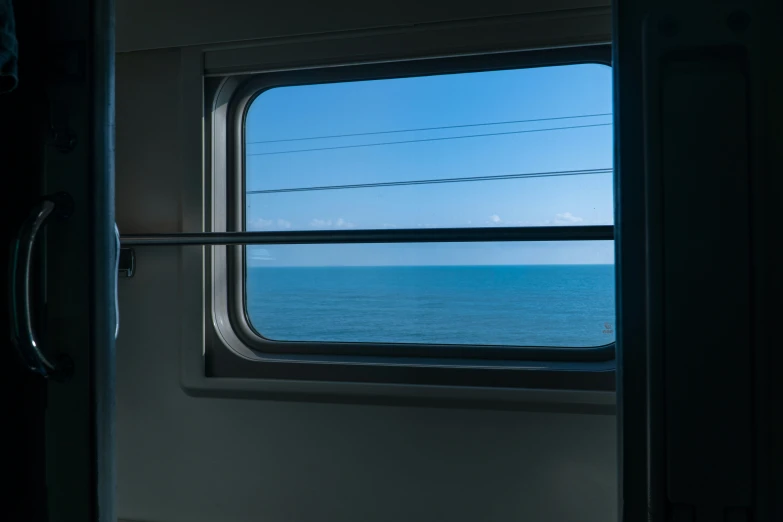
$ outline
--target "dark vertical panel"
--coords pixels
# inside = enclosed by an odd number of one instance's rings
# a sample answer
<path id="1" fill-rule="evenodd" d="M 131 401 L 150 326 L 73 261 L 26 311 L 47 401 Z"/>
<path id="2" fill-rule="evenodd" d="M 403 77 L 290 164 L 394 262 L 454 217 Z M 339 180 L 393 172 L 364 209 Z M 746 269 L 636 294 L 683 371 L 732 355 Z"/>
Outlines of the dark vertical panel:
<path id="1" fill-rule="evenodd" d="M 621 349 L 621 424 L 623 520 L 776 520 L 781 498 L 775 471 L 779 466 L 774 424 L 776 387 L 771 372 L 779 373 L 779 333 L 775 332 L 781 291 L 779 262 L 771 248 L 779 242 L 781 138 L 780 89 L 780 22 L 783 6 L 778 0 L 749 0 L 732 6 L 696 0 L 685 2 L 620 1 L 615 3 L 615 38 L 621 63 L 615 63 L 619 84 L 620 96 L 618 138 L 620 179 L 627 179 L 622 159 L 637 143 L 627 143 L 629 133 L 645 147 L 645 157 L 635 165 L 647 180 L 643 199 L 631 199 L 621 186 L 617 201 L 625 208 L 630 201 L 645 206 L 647 333 L 646 362 Z M 641 96 L 645 111 L 631 115 L 622 111 Z M 637 392 L 632 376 L 646 379 L 646 396 Z M 644 446 L 637 437 L 641 429 L 646 429 Z M 647 463 L 639 464 L 641 450 L 646 453 Z M 648 513 L 641 513 L 645 493 Z M 639 420 L 644 410 L 646 426 Z"/>
<path id="2" fill-rule="evenodd" d="M 69 378 L 49 385 L 46 428 L 49 522 L 78 520 L 106 522 L 116 520 L 114 513 L 114 353 L 113 122 L 113 45 L 111 0 L 71 0 L 52 3 L 48 28 L 52 41 L 51 50 L 62 66 L 53 70 L 47 89 L 59 123 L 68 128 L 76 140 L 69 150 L 51 149 L 47 155 L 45 180 L 47 192 L 67 191 L 74 200 L 74 213 L 68 220 L 47 226 L 47 349 L 65 354 L 73 361 L 73 371 Z"/>
<path id="3" fill-rule="evenodd" d="M 725 507 L 751 505 L 752 435 L 751 359 L 752 355 L 749 190 L 747 83 L 744 53 L 729 49 L 709 54 L 666 58 L 661 71 L 661 139 L 662 245 L 662 315 L 665 381 L 667 476 L 669 500 L 676 504 L 694 503 L 696 516 L 720 516 Z"/>
<path id="4" fill-rule="evenodd" d="M 44 162 L 46 109 L 45 83 L 46 73 L 46 37 L 39 18 L 45 10 L 46 2 L 42 0 L 15 1 L 16 24 L 19 43 L 19 85 L 15 91 L 0 95 L 0 175 L 2 186 L 0 190 L 0 293 L 3 297 L 0 301 L 0 424 L 3 428 L 2 469 L 4 483 L 0 497 L 0 518 L 7 520 L 44 521 L 46 517 L 45 450 L 44 424 L 47 384 L 41 377 L 32 374 L 19 363 L 10 339 L 7 280 L 9 247 L 17 228 L 39 196 Z"/>
<path id="5" fill-rule="evenodd" d="M 783 271 L 781 267 L 781 227 L 780 216 L 783 199 L 783 77 L 783 3 L 779 0 L 760 1 L 749 26 L 754 54 L 751 61 L 753 80 L 751 84 L 753 116 L 751 120 L 753 134 L 751 155 L 754 171 L 758 173 L 752 181 L 753 250 L 754 257 L 753 272 L 755 280 L 754 297 L 755 325 L 755 422 L 757 430 L 756 445 L 756 507 L 753 514 L 755 521 L 783 521 L 783 377 L 783 353 L 780 328 L 783 290 Z"/>
<path id="6" fill-rule="evenodd" d="M 117 518 L 115 506 L 116 477 L 115 464 L 115 280 L 117 276 L 114 259 L 118 253 L 115 247 L 114 163 L 115 147 L 115 39 L 114 0 L 94 0 L 92 7 L 91 89 L 92 97 L 91 145 L 90 214 L 90 230 L 89 239 L 91 286 L 90 318 L 91 358 L 92 433 L 94 438 L 91 456 L 93 463 L 94 512 L 92 519 L 98 522 L 115 522 Z"/>
<path id="7" fill-rule="evenodd" d="M 630 276 L 646 280 L 645 294 L 647 342 L 634 345 L 641 350 L 633 353 L 621 334 L 619 343 L 619 382 L 621 474 L 621 511 L 623 520 L 777 520 L 779 488 L 775 419 L 773 373 L 781 353 L 774 329 L 781 292 L 779 262 L 771 253 L 780 236 L 777 216 L 781 200 L 779 168 L 781 162 L 780 91 L 780 22 L 783 4 L 775 0 L 751 0 L 732 6 L 695 0 L 685 2 L 619 1 L 614 3 L 618 209 L 618 262 L 646 264 L 641 275 L 632 268 L 618 269 L 618 310 L 621 328 L 628 330 L 643 307 L 628 293 Z M 627 241 L 631 229 L 644 237 L 646 251 L 640 256 Z M 634 173 L 647 179 L 643 195 L 632 191 Z M 646 219 L 641 231 L 631 226 L 643 206 Z"/>
<path id="8" fill-rule="evenodd" d="M 642 21 L 646 12 L 645 5 L 641 2 L 621 0 L 613 3 L 613 46 L 615 161 L 615 230 L 616 258 L 617 362 L 619 513 L 620 521 L 640 521 L 648 519 L 647 412 L 646 275 L 644 148 L 642 63 L 639 59 L 642 43 Z"/>

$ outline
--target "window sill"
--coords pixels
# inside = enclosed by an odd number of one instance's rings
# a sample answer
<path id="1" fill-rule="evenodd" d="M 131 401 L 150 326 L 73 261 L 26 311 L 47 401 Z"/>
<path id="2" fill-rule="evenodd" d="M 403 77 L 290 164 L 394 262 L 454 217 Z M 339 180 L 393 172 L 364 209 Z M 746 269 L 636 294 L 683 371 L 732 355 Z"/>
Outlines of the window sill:
<path id="1" fill-rule="evenodd" d="M 474 387 L 470 386 L 409 385 L 403 384 L 312 381 L 300 381 L 276 379 L 261 379 L 206 377 L 203 372 L 189 372 L 186 368 L 182 373 L 182 389 L 189 395 L 196 397 L 212 397 L 379 405 L 433 407 L 561 412 L 589 414 L 615 415 L 616 395 L 614 391 L 604 391 Z"/>
<path id="2" fill-rule="evenodd" d="M 187 394 L 196 397 L 212 397 L 378 405 L 565 412 L 610 415 L 615 414 L 615 361 L 588 363 L 505 362 L 484 368 L 476 367 L 476 361 L 461 362 L 442 360 L 438 366 L 428 362 L 417 366 L 406 360 L 398 360 L 393 366 L 384 361 L 336 360 L 332 357 L 316 358 L 306 355 L 306 362 L 299 360 L 302 356 L 267 355 L 254 357 L 237 353 L 224 343 L 224 339 L 216 328 L 204 350 L 193 349 L 196 338 L 185 335 L 181 349 L 181 386 Z M 349 380 L 351 375 L 358 376 L 355 380 Z"/>

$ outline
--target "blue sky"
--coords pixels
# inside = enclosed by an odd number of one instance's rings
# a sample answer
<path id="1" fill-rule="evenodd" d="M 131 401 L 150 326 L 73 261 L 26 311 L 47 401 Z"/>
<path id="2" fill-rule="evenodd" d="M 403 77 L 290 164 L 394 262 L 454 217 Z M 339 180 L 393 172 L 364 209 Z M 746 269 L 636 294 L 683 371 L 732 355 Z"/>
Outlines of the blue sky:
<path id="1" fill-rule="evenodd" d="M 248 191 L 594 169 L 612 168 L 611 69 L 602 65 L 587 64 L 542 68 L 276 88 L 263 93 L 251 104 L 246 121 L 246 170 Z M 494 226 L 592 225 L 612 224 L 612 173 L 409 186 L 246 195 L 247 230 L 298 230 Z M 248 247 L 249 264 L 275 266 L 443 264 L 588 264 L 613 262 L 612 242 L 526 243 L 403 245 L 317 245 Z M 365 133 L 377 134 L 311 139 L 305 138 Z M 433 130 L 410 130 L 433 127 L 453 127 Z M 537 119 L 546 121 L 501 123 Z"/>

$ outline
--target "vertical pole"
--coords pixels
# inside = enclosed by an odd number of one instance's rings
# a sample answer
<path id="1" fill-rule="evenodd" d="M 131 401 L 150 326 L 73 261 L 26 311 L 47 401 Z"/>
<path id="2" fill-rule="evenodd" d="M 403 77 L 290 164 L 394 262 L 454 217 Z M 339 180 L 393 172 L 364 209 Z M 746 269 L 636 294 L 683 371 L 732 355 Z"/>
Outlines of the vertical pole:
<path id="1" fill-rule="evenodd" d="M 115 112 L 115 40 L 114 0 L 94 0 L 92 12 L 92 115 L 91 130 L 92 134 L 91 203 L 91 250 L 92 297 L 91 302 L 91 333 L 93 350 L 91 369 L 95 461 L 94 468 L 96 522 L 116 522 L 115 503 L 116 476 L 115 463 L 115 309 L 115 280 L 117 276 L 114 262 L 116 254 L 114 228 L 115 219 L 114 196 Z"/>

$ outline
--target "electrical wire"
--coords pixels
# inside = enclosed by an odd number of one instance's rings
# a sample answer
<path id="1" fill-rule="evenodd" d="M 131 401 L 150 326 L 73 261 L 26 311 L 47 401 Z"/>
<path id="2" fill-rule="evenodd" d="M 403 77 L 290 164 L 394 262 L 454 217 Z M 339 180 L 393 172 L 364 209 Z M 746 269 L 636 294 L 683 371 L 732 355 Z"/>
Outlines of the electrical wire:
<path id="1" fill-rule="evenodd" d="M 521 134 L 550 131 L 565 130 L 609 126 L 613 124 L 609 123 L 603 123 L 601 124 L 596 124 L 540 129 L 481 134 L 468 135 L 449 137 L 434 138 L 374 143 L 327 147 L 299 149 L 288 151 L 279 151 L 247 154 L 247 156 L 260 156 L 290 154 L 296 153 L 358 148 L 405 144 L 413 143 L 442 141 L 460 139 L 496 136 Z"/>
<path id="2" fill-rule="evenodd" d="M 602 174 L 613 173 L 612 167 L 602 169 L 594 169 L 561 171 L 539 172 L 499 175 L 469 177 L 398 181 L 356 184 L 290 188 L 246 191 L 246 195 L 270 194 L 279 193 L 355 189 L 420 185 L 489 181 L 545 177 Z"/>
<path id="3" fill-rule="evenodd" d="M 612 113 L 599 113 L 597 114 L 591 114 L 571 116 L 555 117 L 533 119 L 478 123 L 474 124 L 465 124 L 445 126 L 421 128 L 381 131 L 357 133 L 342 134 L 307 137 L 268 140 L 250 141 L 246 142 L 247 145 L 304 141 L 310 140 L 329 139 L 364 136 L 414 132 L 476 127 L 514 124 L 573 119 L 612 116 Z"/>

